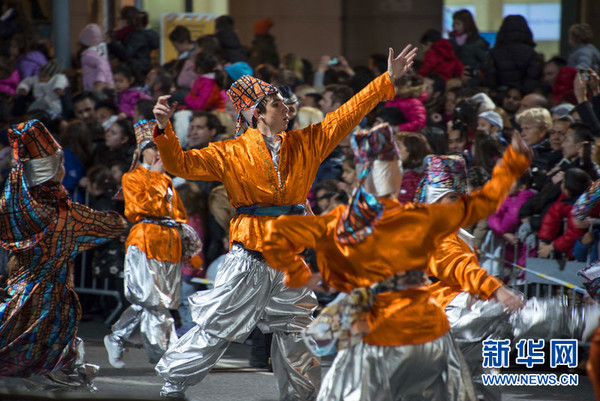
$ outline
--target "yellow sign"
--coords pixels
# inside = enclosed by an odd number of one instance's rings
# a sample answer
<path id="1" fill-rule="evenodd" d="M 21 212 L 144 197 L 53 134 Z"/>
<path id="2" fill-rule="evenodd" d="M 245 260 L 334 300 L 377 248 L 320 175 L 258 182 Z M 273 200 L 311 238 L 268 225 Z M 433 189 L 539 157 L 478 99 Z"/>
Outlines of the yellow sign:
<path id="1" fill-rule="evenodd" d="M 170 33 L 179 25 L 184 26 L 189 29 L 191 38 L 194 41 L 203 35 L 212 34 L 215 32 L 214 22 L 217 15 L 208 13 L 163 13 L 160 20 L 161 42 L 161 64 L 176 59 L 178 55 L 169 38 Z"/>

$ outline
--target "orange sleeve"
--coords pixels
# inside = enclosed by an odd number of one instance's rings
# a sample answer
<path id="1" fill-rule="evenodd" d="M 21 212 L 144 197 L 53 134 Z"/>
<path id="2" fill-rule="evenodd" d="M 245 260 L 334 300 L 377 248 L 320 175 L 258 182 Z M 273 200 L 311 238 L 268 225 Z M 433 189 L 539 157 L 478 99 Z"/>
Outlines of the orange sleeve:
<path id="1" fill-rule="evenodd" d="M 493 294 L 503 283 L 493 276 L 489 276 L 485 270 L 479 266 L 476 256 L 471 252 L 464 249 L 456 236 L 450 236 L 443 241 L 433 254 L 433 259 L 429 267 L 430 272 L 444 284 L 478 296 L 483 299 L 489 299 Z"/>
<path id="2" fill-rule="evenodd" d="M 184 206 L 180 197 L 178 193 L 174 187 L 173 192 L 174 192 L 173 205 L 173 219 L 178 222 L 181 223 L 187 223 L 187 214 Z"/>
<path id="3" fill-rule="evenodd" d="M 446 237 L 456 232 L 458 228 L 471 225 L 493 213 L 506 197 L 513 183 L 528 167 L 530 163 L 529 157 L 516 151 L 510 146 L 504 154 L 502 159 L 502 163 L 494 168 L 491 179 L 486 183 L 480 191 L 476 191 L 468 195 L 463 195 L 458 201 L 451 204 L 432 204 L 427 206 L 430 215 L 428 219 L 431 223 L 430 231 L 434 243 L 439 243 Z"/>
<path id="4" fill-rule="evenodd" d="M 304 135 L 301 137 L 306 141 L 308 141 L 310 146 L 317 146 L 317 158 L 321 163 L 345 137 L 360 123 L 361 119 L 365 116 L 380 102 L 393 97 L 395 93 L 395 89 L 393 84 L 390 79 L 389 74 L 386 72 L 372 81 L 364 88 L 336 110 L 327 114 L 323 121 L 315 126 L 314 135 L 308 137 Z"/>
<path id="5" fill-rule="evenodd" d="M 169 203 L 165 197 L 168 188 L 171 183 L 170 179 L 166 175 L 144 169 L 144 171 L 135 170 L 129 173 L 124 174 L 122 180 L 123 193 L 125 200 L 125 215 L 129 221 L 134 223 L 139 220 L 147 216 L 171 216 Z"/>
<path id="6" fill-rule="evenodd" d="M 155 126 L 155 142 L 160 152 L 162 160 L 166 170 L 170 173 L 176 176 L 191 180 L 216 181 L 223 181 L 224 169 L 224 150 L 222 142 L 211 143 L 206 147 L 200 150 L 195 149 L 187 151 L 183 151 L 176 135 L 173 130 L 170 121 L 166 126 L 163 134 L 157 136 L 158 128 Z"/>
<path id="7" fill-rule="evenodd" d="M 312 272 L 302 257 L 298 255 L 305 247 L 315 248 L 317 243 L 327 232 L 327 216 L 282 216 L 266 223 L 265 236 L 263 242 L 263 255 L 271 267 L 286 273 L 286 284 L 291 287 L 299 287 L 307 284 Z"/>

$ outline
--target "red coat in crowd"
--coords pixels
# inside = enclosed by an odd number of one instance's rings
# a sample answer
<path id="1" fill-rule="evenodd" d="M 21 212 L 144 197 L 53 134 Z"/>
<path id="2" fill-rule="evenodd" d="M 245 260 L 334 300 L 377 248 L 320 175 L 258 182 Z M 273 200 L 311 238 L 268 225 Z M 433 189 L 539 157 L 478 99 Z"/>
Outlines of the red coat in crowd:
<path id="1" fill-rule="evenodd" d="M 464 67 L 461 61 L 455 55 L 452 45 L 448 39 L 440 39 L 432 44 L 431 48 L 424 53 L 423 64 L 418 73 L 419 75 L 424 76 L 434 74 L 439 76 L 446 81 L 454 77 L 459 77 L 463 74 Z"/>
<path id="2" fill-rule="evenodd" d="M 538 236 L 539 240 L 544 240 L 553 243 L 555 249 L 560 252 L 567 254 L 569 258 L 572 258 L 573 247 L 576 240 L 585 234 L 586 231 L 578 228 L 574 226 L 570 217 L 570 212 L 573 206 L 574 199 L 567 199 L 565 195 L 561 194 L 557 201 L 551 206 L 543 217 Z M 567 223 L 563 233 L 563 229 L 565 218 Z"/>

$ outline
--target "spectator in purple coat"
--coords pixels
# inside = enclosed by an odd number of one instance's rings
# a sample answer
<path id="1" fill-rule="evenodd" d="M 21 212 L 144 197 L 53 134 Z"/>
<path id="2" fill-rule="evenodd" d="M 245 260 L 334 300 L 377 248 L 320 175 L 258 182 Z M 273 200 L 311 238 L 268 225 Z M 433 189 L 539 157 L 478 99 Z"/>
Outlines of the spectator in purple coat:
<path id="1" fill-rule="evenodd" d="M 24 79 L 31 76 L 35 76 L 39 74 L 41 67 L 45 65 L 48 61 L 47 57 L 40 51 L 34 49 L 32 38 L 24 35 L 18 34 L 11 39 L 11 57 L 16 58 L 15 65 L 15 69 L 19 72 L 21 79 Z"/>

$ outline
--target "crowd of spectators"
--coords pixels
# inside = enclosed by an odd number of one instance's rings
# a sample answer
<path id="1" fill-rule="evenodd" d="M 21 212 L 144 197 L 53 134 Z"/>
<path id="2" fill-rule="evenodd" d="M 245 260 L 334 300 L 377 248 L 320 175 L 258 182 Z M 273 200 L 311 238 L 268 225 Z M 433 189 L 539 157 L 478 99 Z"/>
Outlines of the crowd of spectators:
<path id="1" fill-rule="evenodd" d="M 121 9 L 118 30 L 104 33 L 98 24 L 90 24 L 79 34 L 80 48 L 73 57 L 74 71 L 61 71 L 47 46 L 37 40 L 19 1 L 3 0 L 0 27 L 0 173 L 4 180 L 11 164 L 6 131 L 11 124 L 35 118 L 42 121 L 65 148 L 65 185 L 73 198 L 98 209 L 123 211 L 123 203 L 113 196 L 119 191 L 121 176 L 129 169 L 135 147 L 133 124 L 141 119 L 153 119 L 152 108 L 157 98 L 168 93 L 178 105 L 173 124 L 184 149 L 195 149 L 234 137 L 236 111 L 224 93 L 235 80 L 248 73 L 278 86 L 290 111 L 289 129 L 299 129 L 319 122 L 387 68 L 386 54 L 365 55 L 362 65 L 351 66 L 342 55 L 324 55 L 315 67 L 299 54 L 278 52 L 275 38 L 269 32 L 275 21 L 268 17 L 254 24 L 255 36 L 249 48 L 242 45 L 235 30 L 234 20 L 227 14 L 216 19 L 215 33 L 194 39 L 186 27 L 178 25 L 168 37 L 179 55 L 162 66 L 155 61 L 159 35 L 147 28 L 148 15 L 132 6 Z M 534 152 L 531 168 L 515 185 L 497 213 L 472 229 L 479 244 L 489 231 L 506 242 L 508 253 L 517 251 L 519 263 L 525 263 L 525 256 L 588 259 L 590 253 L 597 255 L 598 232 L 567 218 L 574 201 L 600 175 L 600 83 L 598 72 L 600 53 L 590 42 L 593 34 L 588 24 L 575 24 L 568 30 L 572 52 L 567 59 L 557 56 L 544 60 L 524 17 L 515 14 L 504 18 L 493 48 L 482 38 L 469 10 L 456 11 L 448 40 L 434 28 L 422 33 L 420 60 L 411 73 L 396 82 L 397 96 L 377 106 L 356 129 L 366 129 L 383 121 L 393 125 L 405 172 L 399 202 L 411 203 L 423 175 L 423 159 L 429 154 L 461 154 L 468 162 L 471 191 L 483 186 L 513 135 L 521 135 Z M 174 179 L 192 223 L 204 241 L 204 270 L 184 269 L 184 280 L 203 275 L 228 249 L 228 227 L 233 211 L 219 182 L 194 182 Z M 348 200 L 358 176 L 348 136 L 321 165 L 309 198 L 314 214 L 325 213 Z M 124 246 L 124 237 L 99 248 L 86 260 L 94 277 L 110 279 L 110 286 L 119 289 L 123 266 Z"/>

